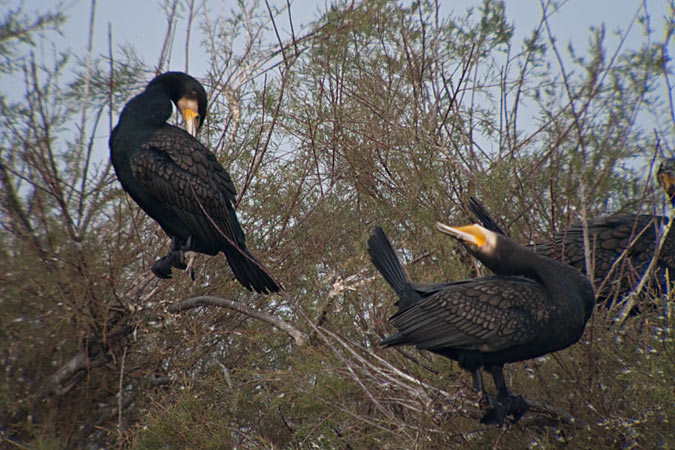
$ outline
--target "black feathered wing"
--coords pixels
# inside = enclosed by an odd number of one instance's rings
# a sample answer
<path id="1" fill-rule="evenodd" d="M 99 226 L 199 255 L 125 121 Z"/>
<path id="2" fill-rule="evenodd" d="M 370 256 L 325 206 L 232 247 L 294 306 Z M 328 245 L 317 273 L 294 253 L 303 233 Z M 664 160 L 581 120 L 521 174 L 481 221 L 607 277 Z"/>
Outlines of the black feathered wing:
<path id="1" fill-rule="evenodd" d="M 631 263 L 626 266 L 636 271 L 632 276 L 637 277 L 650 261 L 655 252 L 657 243 L 657 233 L 656 228 L 661 227 L 668 222 L 666 218 L 660 216 L 644 215 L 614 215 L 591 220 L 588 224 L 591 259 L 595 269 L 594 277 L 599 281 L 605 277 L 616 260 L 635 238 L 640 236 L 628 251 L 627 256 Z M 583 228 L 581 224 L 574 224 L 565 230 L 557 232 L 554 241 L 531 246 L 539 254 L 555 259 L 561 260 L 585 272 L 585 258 L 583 236 Z M 672 267 L 675 239 L 671 238 L 666 241 L 666 245 L 659 260 L 659 266 Z M 614 277 L 619 276 L 616 271 Z"/>
<path id="2" fill-rule="evenodd" d="M 244 233 L 237 219 L 233 204 L 236 197 L 236 190 L 228 173 L 207 148 L 182 129 L 166 125 L 152 135 L 143 146 L 130 156 L 129 161 L 134 178 L 156 201 L 157 205 L 142 206 L 162 227 L 168 234 L 186 239 L 191 236 L 194 251 L 213 255 L 223 250 L 236 277 L 245 287 L 261 292 L 278 292 L 278 286 L 265 272 L 246 248 Z"/>
<path id="3" fill-rule="evenodd" d="M 540 324 L 545 322 L 549 314 L 549 306 L 548 295 L 539 283 L 524 278 L 495 276 L 454 282 L 436 286 L 443 289 L 391 317 L 390 322 L 398 329 L 398 333 L 382 341 L 381 345 L 415 345 L 418 349 L 439 350 L 446 348 L 487 352 L 495 352 L 526 343 L 535 338 L 539 332 Z"/>
<path id="4" fill-rule="evenodd" d="M 215 254 L 227 244 L 235 245 L 245 249 L 245 240 L 243 232 L 236 218 L 232 204 L 235 195 L 235 189 L 228 174 L 205 147 L 183 130 L 170 126 L 166 126 L 156 133 L 138 150 L 130 156 L 130 167 L 135 178 L 152 196 L 165 213 L 163 217 L 154 217 L 168 233 L 186 239 L 190 234 L 193 238 L 195 250 L 209 254 Z"/>

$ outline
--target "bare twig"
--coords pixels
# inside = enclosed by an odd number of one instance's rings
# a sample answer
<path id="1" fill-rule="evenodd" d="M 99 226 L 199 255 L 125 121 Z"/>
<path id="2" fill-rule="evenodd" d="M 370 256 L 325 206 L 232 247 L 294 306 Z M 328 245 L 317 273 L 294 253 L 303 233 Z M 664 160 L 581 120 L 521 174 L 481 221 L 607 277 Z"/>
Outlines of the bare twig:
<path id="1" fill-rule="evenodd" d="M 118 432 L 121 436 L 122 430 L 122 422 L 123 400 L 124 396 L 123 395 L 124 391 L 123 386 L 124 374 L 127 351 L 127 347 L 125 344 L 122 356 L 120 366 L 119 384 L 118 393 Z"/>
<path id="2" fill-rule="evenodd" d="M 199 296 L 183 300 L 168 307 L 167 310 L 172 313 L 176 313 L 202 306 L 210 306 L 223 307 L 235 310 L 252 318 L 268 323 L 285 332 L 295 340 L 296 344 L 303 345 L 306 340 L 306 335 L 289 323 L 263 311 L 256 310 L 239 302 L 214 296 Z"/>
<path id="3" fill-rule="evenodd" d="M 286 0 L 288 16 L 291 33 L 291 38 L 295 52 L 295 54 L 296 58 L 300 54 L 298 50 L 297 42 L 294 29 L 292 17 L 291 10 L 290 0 Z"/>
<path id="4" fill-rule="evenodd" d="M 658 245 L 649 265 L 643 274 L 638 286 L 631 292 L 625 300 L 621 311 L 616 320 L 616 324 L 619 326 L 625 321 L 633 307 L 638 296 L 648 281 L 654 269 L 659 264 L 659 258 L 662 248 L 669 236 L 672 225 L 675 220 L 675 210 L 669 220 L 659 241 Z"/>
<path id="5" fill-rule="evenodd" d="M 170 12 L 167 18 L 167 29 L 162 46 L 159 59 L 154 72 L 158 75 L 164 71 L 164 64 L 167 63 L 170 57 L 170 51 L 175 31 L 176 11 L 178 4 L 178 0 L 174 0 L 171 6 Z"/>
<path id="6" fill-rule="evenodd" d="M 359 288 L 375 278 L 374 276 L 366 277 L 364 272 L 365 270 L 359 272 L 344 279 L 338 275 L 335 278 L 331 286 L 325 301 L 323 302 L 316 315 L 315 323 L 317 327 L 322 326 L 326 318 L 328 311 L 336 299 L 346 291 L 352 291 L 356 292 Z M 314 337 L 314 329 L 310 333 L 310 337 Z"/>
<path id="7" fill-rule="evenodd" d="M 86 65 L 83 94 L 82 95 L 83 105 L 81 117 L 79 143 L 80 150 L 77 156 L 79 160 L 84 152 L 84 146 L 87 118 L 87 113 L 89 109 L 89 97 L 93 48 L 93 41 L 96 6 L 96 0 L 91 0 L 91 5 Z M 88 176 L 88 171 L 91 157 L 92 147 L 91 143 L 86 150 L 86 155 L 84 164 L 82 168 L 81 181 L 78 206 L 78 225 L 81 225 L 81 221 L 84 209 L 84 203 L 86 196 L 86 188 Z M 94 131 L 92 131 L 92 138 L 93 140 Z M 102 106 L 100 112 L 104 111 Z M 97 118 L 96 123 L 99 123 Z"/>
<path id="8" fill-rule="evenodd" d="M 189 0 L 188 7 L 188 12 L 186 28 L 185 49 L 185 73 L 189 73 L 189 49 L 191 33 L 193 19 L 195 14 L 194 7 L 195 0 Z"/>
<path id="9" fill-rule="evenodd" d="M 284 46 L 278 30 L 274 16 L 268 1 L 265 0 L 265 4 L 267 8 L 273 27 L 279 46 L 285 66 L 288 67 L 289 63 L 286 57 L 285 47 Z"/>

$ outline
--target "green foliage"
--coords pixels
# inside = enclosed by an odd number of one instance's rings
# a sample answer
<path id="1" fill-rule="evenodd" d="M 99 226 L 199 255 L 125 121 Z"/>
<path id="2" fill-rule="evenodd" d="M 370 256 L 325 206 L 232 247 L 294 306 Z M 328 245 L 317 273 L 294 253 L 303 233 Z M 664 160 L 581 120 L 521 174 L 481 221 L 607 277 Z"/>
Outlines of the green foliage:
<path id="1" fill-rule="evenodd" d="M 223 413 L 218 407 L 203 399 L 191 389 L 187 387 L 179 398 L 173 398 L 166 408 L 155 410 L 147 418 L 147 431 L 140 432 L 140 438 L 135 444 L 135 448 L 144 449 L 182 448 L 191 447 L 207 449 L 232 448 L 233 442 L 227 422 L 222 421 Z"/>
<path id="2" fill-rule="evenodd" d="M 21 65 L 21 60 L 25 57 L 26 49 L 36 46 L 36 38 L 41 35 L 60 30 L 66 20 L 65 15 L 57 9 L 53 11 L 36 14 L 32 17 L 22 11 L 22 7 L 6 10 L 0 20 L 0 73 L 10 73 L 18 69 Z"/>

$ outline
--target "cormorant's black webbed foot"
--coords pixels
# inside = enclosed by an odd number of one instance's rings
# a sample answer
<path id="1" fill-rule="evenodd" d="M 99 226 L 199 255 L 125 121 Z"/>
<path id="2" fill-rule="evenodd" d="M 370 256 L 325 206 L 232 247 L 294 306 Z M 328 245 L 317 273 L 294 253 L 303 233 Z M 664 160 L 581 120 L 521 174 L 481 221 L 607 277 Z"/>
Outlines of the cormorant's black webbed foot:
<path id="1" fill-rule="evenodd" d="M 498 394 L 497 401 L 503 405 L 506 411 L 506 415 L 512 416 L 511 422 L 515 423 L 529 410 L 530 406 L 521 395 L 515 395 L 507 391 Z"/>
<path id="2" fill-rule="evenodd" d="M 152 273 L 157 277 L 161 279 L 168 279 L 172 278 L 172 267 L 170 261 L 169 255 L 161 258 L 154 263 L 151 269 Z"/>
<path id="3" fill-rule="evenodd" d="M 504 425 L 506 419 L 508 418 L 511 423 L 515 423 L 529 410 L 530 406 L 521 395 L 515 395 L 509 392 L 501 393 L 496 398 L 484 393 L 483 399 L 487 401 L 488 405 L 486 412 L 479 422 L 490 425 L 496 425 L 500 427 Z"/>
<path id="4" fill-rule="evenodd" d="M 479 368 L 476 368 L 471 371 L 475 390 L 482 395 L 481 403 L 487 403 L 487 410 L 484 416 L 481 418 L 480 423 L 494 425 L 503 426 L 505 418 L 507 414 L 507 409 L 494 397 L 488 394 L 484 388 L 481 374 Z"/>
<path id="5" fill-rule="evenodd" d="M 487 368 L 490 371 L 498 391 L 496 402 L 500 404 L 504 408 L 505 412 L 504 416 L 512 416 L 511 422 L 516 423 L 529 409 L 529 405 L 522 396 L 511 393 L 506 385 L 506 384 L 503 374 L 502 366 L 491 366 Z M 502 420 L 500 427 L 503 423 L 503 417 Z"/>
<path id="6" fill-rule="evenodd" d="M 500 427 L 503 426 L 506 417 L 508 413 L 507 408 L 499 401 L 485 392 L 482 398 L 488 402 L 488 408 L 486 412 L 482 418 L 481 417 L 480 423 L 490 425 L 496 425 Z"/>
<path id="7" fill-rule="evenodd" d="M 184 253 L 181 249 L 176 251 L 171 251 L 165 256 L 154 263 L 151 269 L 154 275 L 162 279 L 168 279 L 172 278 L 172 268 L 174 267 L 178 269 L 184 270 L 188 267 L 185 262 Z"/>
<path id="8" fill-rule="evenodd" d="M 172 244 L 171 249 L 166 256 L 163 257 L 154 263 L 151 269 L 154 275 L 162 279 L 168 279 L 172 278 L 172 268 L 176 268 L 184 271 L 188 266 L 185 261 L 185 252 L 192 250 L 192 240 L 190 236 L 183 244 L 176 237 L 172 237 Z M 193 281 L 194 279 L 194 271 L 191 266 L 190 275 Z"/>
<path id="9" fill-rule="evenodd" d="M 180 250 L 174 251 L 168 253 L 167 258 L 169 259 L 171 266 L 184 271 L 187 267 L 185 260 L 184 250 Z"/>

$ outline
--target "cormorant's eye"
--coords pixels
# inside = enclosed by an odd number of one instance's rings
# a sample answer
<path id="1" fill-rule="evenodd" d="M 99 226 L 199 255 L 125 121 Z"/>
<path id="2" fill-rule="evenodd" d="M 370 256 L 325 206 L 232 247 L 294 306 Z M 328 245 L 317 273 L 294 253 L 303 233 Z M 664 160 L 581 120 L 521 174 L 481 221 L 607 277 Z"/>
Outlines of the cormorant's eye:
<path id="1" fill-rule="evenodd" d="M 194 118 L 197 123 L 201 123 L 200 121 L 200 117 L 202 117 L 198 114 L 197 113 L 194 117 Z"/>

